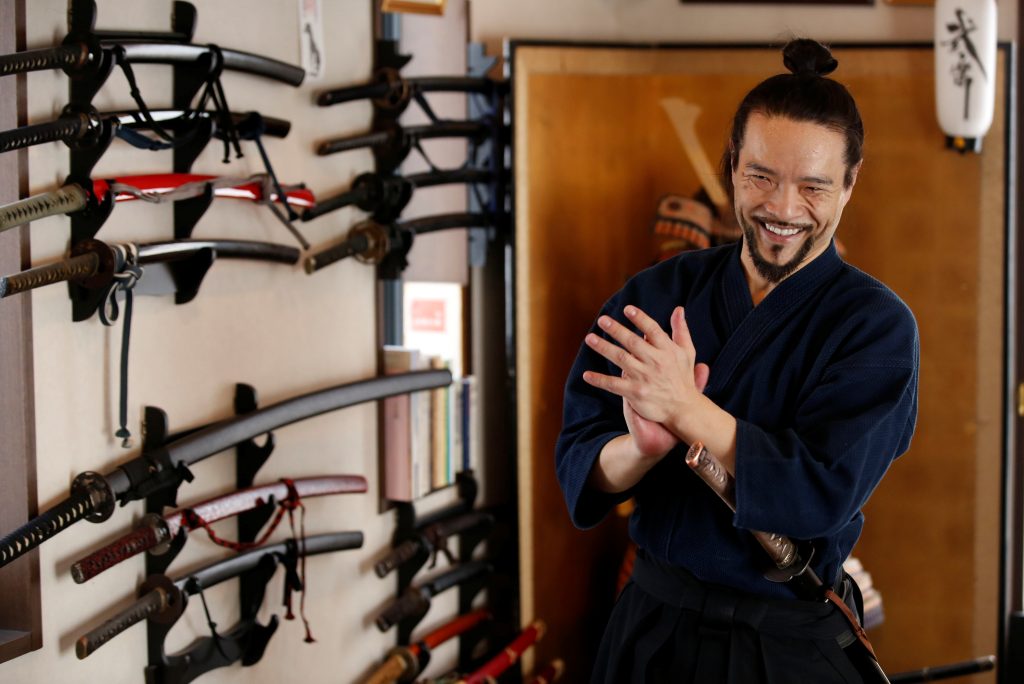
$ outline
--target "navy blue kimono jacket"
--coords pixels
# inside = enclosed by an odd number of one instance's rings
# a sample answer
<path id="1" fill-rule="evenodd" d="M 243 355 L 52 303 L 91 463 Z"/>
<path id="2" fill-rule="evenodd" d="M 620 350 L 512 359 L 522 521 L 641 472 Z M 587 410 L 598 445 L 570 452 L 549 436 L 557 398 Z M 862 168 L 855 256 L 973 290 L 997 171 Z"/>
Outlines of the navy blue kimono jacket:
<path id="1" fill-rule="evenodd" d="M 919 350 L 917 327 L 911 311 L 887 286 L 841 260 L 832 244 L 824 253 L 783 281 L 754 308 L 739 258 L 742 243 L 685 253 L 638 273 L 600 311 L 630 326 L 622 312 L 627 303 L 636 305 L 668 330 L 673 307 L 682 304 L 699 361 L 711 366 L 705 394 L 737 419 L 735 515 L 685 464 L 686 444 L 678 445 L 631 490 L 614 496 L 589 488 L 585 483 L 602 447 L 611 439 L 627 432 L 621 398 L 582 381 L 584 369 L 618 376 L 621 371 L 583 344 L 565 386 L 563 427 L 556 446 L 556 471 L 573 523 L 582 529 L 597 524 L 618 501 L 636 497 L 629 530 L 634 541 L 654 557 L 685 568 L 700 579 L 765 596 L 792 597 L 791 588 L 765 580 L 758 565 L 767 558 L 747 529 L 763 530 L 813 542 L 816 552 L 813 566 L 823 580 L 831 583 L 863 530 L 862 507 L 894 459 L 908 448 L 916 421 Z"/>

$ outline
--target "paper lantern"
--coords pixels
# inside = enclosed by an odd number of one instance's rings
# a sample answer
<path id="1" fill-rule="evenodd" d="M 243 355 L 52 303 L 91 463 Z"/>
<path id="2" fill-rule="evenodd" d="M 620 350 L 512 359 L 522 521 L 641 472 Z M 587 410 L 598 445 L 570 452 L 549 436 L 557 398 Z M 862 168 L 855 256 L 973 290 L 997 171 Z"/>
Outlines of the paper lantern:
<path id="1" fill-rule="evenodd" d="M 995 99 L 997 13 L 995 0 L 935 0 L 935 64 L 936 102 L 939 125 L 946 135 L 946 145 L 962 152 L 971 151 L 980 152 L 982 138 L 992 124 Z"/>

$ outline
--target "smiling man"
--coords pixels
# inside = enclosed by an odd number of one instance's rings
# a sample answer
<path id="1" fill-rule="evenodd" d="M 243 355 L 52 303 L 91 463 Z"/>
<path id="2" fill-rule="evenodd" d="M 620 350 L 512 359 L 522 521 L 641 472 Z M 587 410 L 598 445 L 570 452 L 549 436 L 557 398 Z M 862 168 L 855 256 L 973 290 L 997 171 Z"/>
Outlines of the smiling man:
<path id="1" fill-rule="evenodd" d="M 744 237 L 739 243 L 680 255 L 638 274 L 607 302 L 580 351 L 566 384 L 563 427 L 556 449 L 557 473 L 573 523 L 582 528 L 593 526 L 620 500 L 636 498 L 629 531 L 639 550 L 634 573 L 611 615 L 593 672 L 593 682 L 875 682 L 871 667 L 848 657 L 852 628 L 835 605 L 765 578 L 762 553 L 748 530 L 763 530 L 788 536 L 813 548 L 812 569 L 852 605 L 858 592 L 841 568 L 864 526 L 861 509 L 893 460 L 909 447 L 917 412 L 918 338 L 914 317 L 902 301 L 883 284 L 842 261 L 832 241 L 862 165 L 863 127 L 855 102 L 843 84 L 826 77 L 838 64 L 825 47 L 811 40 L 795 40 L 782 50 L 789 73 L 771 77 L 749 92 L 737 109 L 722 169 Z M 735 477 L 736 511 L 733 515 L 682 461 L 687 447 L 700 440 Z"/>

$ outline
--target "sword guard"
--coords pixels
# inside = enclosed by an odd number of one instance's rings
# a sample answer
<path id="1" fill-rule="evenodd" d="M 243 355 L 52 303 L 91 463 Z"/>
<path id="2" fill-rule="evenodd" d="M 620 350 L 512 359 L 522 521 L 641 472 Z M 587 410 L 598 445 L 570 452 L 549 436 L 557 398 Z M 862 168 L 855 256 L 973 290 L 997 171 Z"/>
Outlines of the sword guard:
<path id="1" fill-rule="evenodd" d="M 793 563 L 781 568 L 772 564 L 764 573 L 764 577 L 770 581 L 778 583 L 784 583 L 789 582 L 805 574 L 809 569 L 814 556 L 815 550 L 813 545 L 809 542 L 794 542 L 797 547 L 797 554 Z"/>
<path id="2" fill-rule="evenodd" d="M 104 477 L 98 473 L 91 471 L 87 471 L 78 475 L 72 483 L 71 488 L 72 495 L 83 494 L 90 498 L 92 505 L 92 511 L 85 516 L 86 521 L 97 523 L 107 520 L 112 514 L 115 508 L 113 493 Z"/>

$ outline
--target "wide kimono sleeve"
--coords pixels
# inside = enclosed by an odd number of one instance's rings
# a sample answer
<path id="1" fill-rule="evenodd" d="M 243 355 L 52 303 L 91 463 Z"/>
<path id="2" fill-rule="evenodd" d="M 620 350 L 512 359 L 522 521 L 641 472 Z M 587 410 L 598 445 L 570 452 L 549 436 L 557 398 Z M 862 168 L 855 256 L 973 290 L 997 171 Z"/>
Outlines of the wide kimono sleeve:
<path id="1" fill-rule="evenodd" d="M 736 527 L 769 531 L 804 540 L 833 536 L 854 520 L 892 462 L 908 448 L 916 421 L 919 349 L 918 330 L 910 310 L 891 292 L 870 301 L 824 339 L 821 355 L 824 360 L 812 384 L 803 391 L 787 428 L 768 431 L 746 420 L 738 420 L 736 444 L 736 513 L 733 521 Z"/>
<path id="2" fill-rule="evenodd" d="M 613 495 L 587 486 L 587 479 L 603 447 L 612 439 L 628 432 L 623 414 L 621 398 L 609 392 L 592 387 L 582 379 L 583 371 L 590 370 L 609 375 L 619 375 L 621 371 L 583 343 L 567 378 L 564 392 L 562 429 L 556 444 L 555 454 L 556 472 L 573 524 L 582 529 L 596 526 L 616 504 L 629 498 L 631 491 Z M 609 315 L 624 323 L 621 313 L 620 295 L 615 295 L 602 308 L 601 315 Z M 608 337 L 595 323 L 590 332 Z"/>

